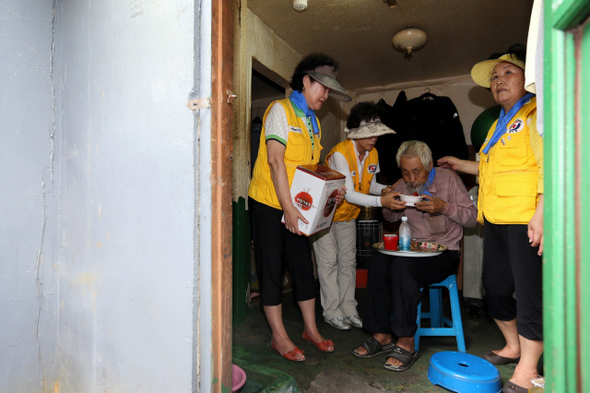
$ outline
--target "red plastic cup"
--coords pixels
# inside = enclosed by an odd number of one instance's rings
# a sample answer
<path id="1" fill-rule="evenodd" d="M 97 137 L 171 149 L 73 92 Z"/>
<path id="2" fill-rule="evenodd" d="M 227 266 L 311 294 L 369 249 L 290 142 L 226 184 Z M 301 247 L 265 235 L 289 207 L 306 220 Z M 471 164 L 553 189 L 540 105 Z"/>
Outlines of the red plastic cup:
<path id="1" fill-rule="evenodd" d="M 399 238 L 397 234 L 385 234 L 383 235 L 384 247 L 387 251 L 388 250 L 394 251 L 398 249 L 398 242 Z"/>

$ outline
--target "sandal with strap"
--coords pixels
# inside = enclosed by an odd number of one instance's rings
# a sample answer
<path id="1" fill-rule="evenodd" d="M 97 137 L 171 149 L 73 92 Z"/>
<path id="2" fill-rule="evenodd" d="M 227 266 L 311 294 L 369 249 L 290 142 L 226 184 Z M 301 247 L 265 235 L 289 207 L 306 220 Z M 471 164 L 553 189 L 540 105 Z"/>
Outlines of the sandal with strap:
<path id="1" fill-rule="evenodd" d="M 389 352 L 396 346 L 393 342 L 383 345 L 375 338 L 372 335 L 367 341 L 361 345 L 367 350 L 367 354 L 362 354 L 358 353 L 357 348 L 352 351 L 353 355 L 359 358 L 369 358 L 385 353 Z"/>
<path id="2" fill-rule="evenodd" d="M 281 353 L 273 339 L 272 341 L 271 339 L 271 346 L 282 356 L 286 359 L 292 361 L 301 362 L 305 360 L 305 357 L 303 351 L 302 351 L 297 347 L 296 347 L 292 350 L 288 352 Z"/>
<path id="3" fill-rule="evenodd" d="M 324 340 L 320 342 L 316 342 L 312 340 L 305 330 L 304 329 L 302 336 L 302 338 L 310 342 L 316 346 L 319 349 L 324 352 L 333 352 L 335 349 L 334 343 L 330 340 Z"/>
<path id="4" fill-rule="evenodd" d="M 518 363 L 521 357 L 511 358 L 504 357 L 492 351 L 489 351 L 483 355 L 483 359 L 487 360 L 488 361 L 494 365 L 502 365 L 512 363 Z"/>
<path id="5" fill-rule="evenodd" d="M 502 392 L 507 393 L 525 393 L 529 392 L 529 389 L 516 384 L 513 382 L 509 381 L 505 384 L 504 384 Z"/>
<path id="6" fill-rule="evenodd" d="M 418 359 L 418 354 L 417 350 L 412 353 L 396 345 L 395 345 L 388 358 L 392 358 L 399 361 L 403 364 L 400 366 L 391 365 L 386 361 L 383 365 L 384 368 L 391 371 L 400 372 L 408 370 L 414 363 Z"/>

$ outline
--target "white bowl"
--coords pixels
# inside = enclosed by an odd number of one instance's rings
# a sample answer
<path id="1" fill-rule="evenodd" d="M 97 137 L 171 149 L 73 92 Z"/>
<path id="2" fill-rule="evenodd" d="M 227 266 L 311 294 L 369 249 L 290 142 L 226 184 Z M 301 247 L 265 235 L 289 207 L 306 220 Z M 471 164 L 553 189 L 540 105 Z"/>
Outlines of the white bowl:
<path id="1" fill-rule="evenodd" d="M 414 203 L 423 201 L 422 200 L 422 197 L 418 196 L 401 194 L 400 196 L 400 200 L 402 201 Z"/>

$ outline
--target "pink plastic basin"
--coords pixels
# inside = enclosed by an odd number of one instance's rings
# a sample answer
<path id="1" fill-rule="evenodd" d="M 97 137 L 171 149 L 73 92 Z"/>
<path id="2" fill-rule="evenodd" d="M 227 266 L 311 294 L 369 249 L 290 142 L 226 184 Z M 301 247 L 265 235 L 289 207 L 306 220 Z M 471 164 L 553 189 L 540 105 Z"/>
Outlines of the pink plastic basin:
<path id="1" fill-rule="evenodd" d="M 238 366 L 234 364 L 232 364 L 232 392 L 235 392 L 239 390 L 245 384 L 246 380 L 247 379 L 246 374 L 243 369 L 242 369 Z"/>

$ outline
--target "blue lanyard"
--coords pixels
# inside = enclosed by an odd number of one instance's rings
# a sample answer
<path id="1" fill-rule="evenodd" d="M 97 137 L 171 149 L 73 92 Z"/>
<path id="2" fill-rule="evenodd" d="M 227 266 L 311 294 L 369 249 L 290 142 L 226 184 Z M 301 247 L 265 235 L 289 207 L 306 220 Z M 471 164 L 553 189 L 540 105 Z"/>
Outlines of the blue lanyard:
<path id="1" fill-rule="evenodd" d="M 427 181 L 424 186 L 424 191 L 423 193 L 427 195 L 432 196 L 432 194 L 426 189 L 433 183 L 436 173 L 434 166 L 429 173 L 429 176 Z"/>
<path id="2" fill-rule="evenodd" d="M 303 111 L 308 118 L 311 117 L 311 121 L 313 126 L 313 130 L 314 134 L 319 135 L 319 128 L 316 116 L 314 111 L 308 108 L 307 102 L 303 94 L 296 90 L 291 93 L 290 98 L 297 107 Z"/>
<path id="3" fill-rule="evenodd" d="M 501 137 L 505 134 L 507 130 L 507 126 L 509 122 L 519 110 L 523 107 L 525 103 L 535 95 L 533 93 L 529 93 L 524 96 L 510 109 L 508 113 L 505 113 L 504 108 L 502 108 L 499 117 L 495 130 L 488 144 L 484 147 L 483 152 L 485 154 L 489 153 L 490 148 L 494 146 Z"/>

